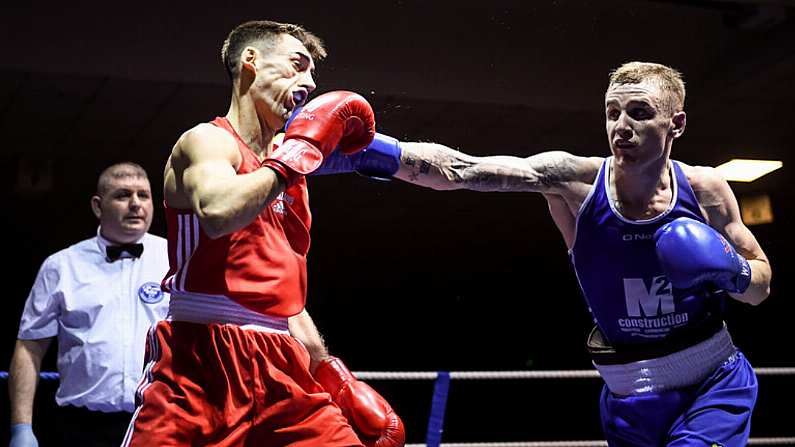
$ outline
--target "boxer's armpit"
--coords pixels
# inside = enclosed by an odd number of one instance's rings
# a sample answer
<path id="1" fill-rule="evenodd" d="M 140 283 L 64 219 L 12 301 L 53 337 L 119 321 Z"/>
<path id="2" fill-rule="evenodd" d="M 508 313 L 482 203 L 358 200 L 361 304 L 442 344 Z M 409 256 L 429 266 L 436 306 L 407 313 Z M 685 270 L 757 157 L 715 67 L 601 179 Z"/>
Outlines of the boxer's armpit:
<path id="1" fill-rule="evenodd" d="M 474 157 L 442 145 L 430 143 L 402 143 L 401 167 L 395 177 L 408 182 L 439 190 L 466 189 L 488 192 L 511 192 L 532 191 L 541 192 L 554 191 L 568 182 L 579 180 L 583 175 L 582 157 L 577 157 L 562 151 L 545 152 L 526 158 L 507 156 Z"/>

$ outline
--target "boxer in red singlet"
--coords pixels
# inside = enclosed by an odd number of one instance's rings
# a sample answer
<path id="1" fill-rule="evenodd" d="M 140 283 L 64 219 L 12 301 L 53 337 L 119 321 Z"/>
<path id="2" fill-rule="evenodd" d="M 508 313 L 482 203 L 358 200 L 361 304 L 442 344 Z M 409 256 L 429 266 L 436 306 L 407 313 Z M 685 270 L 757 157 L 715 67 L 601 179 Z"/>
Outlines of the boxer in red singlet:
<path id="1" fill-rule="evenodd" d="M 169 319 L 152 328 L 148 338 L 144 377 L 137 392 L 137 406 L 123 446 L 146 446 L 402 446 L 405 439 L 402 423 L 387 402 L 370 387 L 356 380 L 340 360 L 329 356 L 318 332 L 304 308 L 306 295 L 306 256 L 309 248 L 311 219 L 305 175 L 313 172 L 334 149 L 350 154 L 365 148 L 373 138 L 375 125 L 372 109 L 362 97 L 350 92 L 329 92 L 307 103 L 293 121 L 279 149 L 272 147 L 273 136 L 316 87 L 313 79 L 314 63 L 326 55 L 320 39 L 298 26 L 258 20 L 235 27 L 223 44 L 222 58 L 233 85 L 229 113 L 186 131 L 177 142 L 166 165 L 164 187 L 170 268 L 161 285 L 172 294 Z"/>

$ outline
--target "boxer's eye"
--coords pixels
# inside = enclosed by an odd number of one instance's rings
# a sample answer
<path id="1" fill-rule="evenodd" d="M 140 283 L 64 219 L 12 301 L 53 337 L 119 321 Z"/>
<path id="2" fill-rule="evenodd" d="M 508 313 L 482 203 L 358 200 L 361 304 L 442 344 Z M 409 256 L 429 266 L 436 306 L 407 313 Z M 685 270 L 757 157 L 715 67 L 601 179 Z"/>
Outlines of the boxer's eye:
<path id="1" fill-rule="evenodd" d="M 634 119 L 638 120 L 642 120 L 649 119 L 653 117 L 653 113 L 648 110 L 644 108 L 635 108 L 630 111 L 629 115 Z"/>

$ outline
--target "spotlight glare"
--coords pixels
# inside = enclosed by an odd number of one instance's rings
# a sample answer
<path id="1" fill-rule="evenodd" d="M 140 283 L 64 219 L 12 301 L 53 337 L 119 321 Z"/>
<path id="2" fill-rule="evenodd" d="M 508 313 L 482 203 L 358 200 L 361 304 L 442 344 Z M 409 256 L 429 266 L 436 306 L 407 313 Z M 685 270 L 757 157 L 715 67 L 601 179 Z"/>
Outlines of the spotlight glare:
<path id="1" fill-rule="evenodd" d="M 782 167 L 783 163 L 781 161 L 767 160 L 736 159 L 731 160 L 716 167 L 716 168 L 723 176 L 727 181 L 744 182 L 751 182 L 765 175 Z"/>

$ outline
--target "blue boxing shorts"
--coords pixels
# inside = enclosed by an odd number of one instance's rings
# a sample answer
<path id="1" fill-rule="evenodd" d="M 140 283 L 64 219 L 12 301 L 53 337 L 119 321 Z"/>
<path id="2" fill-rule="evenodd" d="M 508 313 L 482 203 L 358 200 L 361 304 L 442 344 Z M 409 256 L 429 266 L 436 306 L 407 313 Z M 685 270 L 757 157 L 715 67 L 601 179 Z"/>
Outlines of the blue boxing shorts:
<path id="1" fill-rule="evenodd" d="M 745 446 L 749 436 L 751 416 L 757 396 L 758 384 L 752 367 L 741 352 L 737 351 L 701 383 L 685 387 L 654 392 L 619 395 L 615 394 L 605 385 L 602 391 L 600 405 L 602 425 L 609 446 L 666 446 L 671 447 L 694 446 L 714 446 L 737 447 Z"/>

